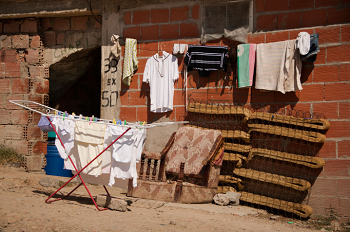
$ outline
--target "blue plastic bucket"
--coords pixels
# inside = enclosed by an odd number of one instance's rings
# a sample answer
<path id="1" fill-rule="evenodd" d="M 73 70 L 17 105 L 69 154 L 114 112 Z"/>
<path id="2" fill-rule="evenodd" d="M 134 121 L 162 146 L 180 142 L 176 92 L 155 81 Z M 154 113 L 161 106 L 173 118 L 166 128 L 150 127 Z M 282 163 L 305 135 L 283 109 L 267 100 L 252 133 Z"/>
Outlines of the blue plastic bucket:
<path id="1" fill-rule="evenodd" d="M 46 167 L 44 169 L 46 173 L 46 175 L 60 176 L 67 177 L 72 177 L 72 172 L 73 171 L 64 169 L 64 159 L 63 159 L 60 157 L 57 149 L 56 146 L 52 145 L 48 145 L 47 148 L 47 153 L 46 157 L 47 163 Z"/>

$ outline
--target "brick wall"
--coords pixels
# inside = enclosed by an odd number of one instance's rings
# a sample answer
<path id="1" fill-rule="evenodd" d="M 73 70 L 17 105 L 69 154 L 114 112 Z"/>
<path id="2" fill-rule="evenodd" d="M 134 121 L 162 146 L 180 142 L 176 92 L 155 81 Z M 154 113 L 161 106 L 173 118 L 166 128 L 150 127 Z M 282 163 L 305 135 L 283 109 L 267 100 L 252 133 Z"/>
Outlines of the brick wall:
<path id="1" fill-rule="evenodd" d="M 48 97 L 49 88 L 48 75 L 48 71 L 43 65 L 43 44 L 41 38 L 38 34 L 38 20 L 34 19 L 26 19 L 24 20 L 13 20 L 1 22 L 2 26 L 0 28 L 1 36 L 0 54 L 1 52 L 0 63 L 0 97 L 1 101 L 0 110 L 0 142 L 15 148 L 20 153 L 28 156 L 27 162 L 29 169 L 41 169 L 43 162 L 43 156 L 46 152 L 46 135 L 36 127 L 39 117 L 35 114 L 13 104 L 8 100 L 32 100 L 44 104 Z"/>
<path id="2" fill-rule="evenodd" d="M 100 45 L 101 38 L 95 35 L 101 36 L 101 25 L 95 21 L 92 17 L 83 16 L 81 17 L 53 18 L 35 19 L 30 18 L 24 19 L 4 20 L 0 22 L 0 143 L 8 145 L 15 148 L 18 152 L 27 156 L 27 169 L 32 171 L 37 170 L 41 170 L 45 165 L 46 143 L 47 135 L 36 126 L 40 118 L 40 115 L 32 113 L 9 102 L 9 100 L 28 100 L 37 102 L 43 104 L 48 104 L 49 96 L 49 68 L 44 56 L 46 47 L 62 46 L 64 49 L 52 54 L 57 61 L 70 54 L 75 52 L 79 49 Z M 83 37 L 85 32 L 89 33 L 94 32 L 94 34 L 88 38 L 84 36 L 84 41 L 75 38 Z"/>
<path id="3" fill-rule="evenodd" d="M 308 111 L 322 114 L 331 121 L 331 126 L 326 135 L 327 140 L 320 151 L 319 156 L 325 159 L 327 164 L 312 188 L 309 203 L 313 208 L 316 214 L 326 214 L 330 207 L 345 219 L 350 217 L 350 158 L 349 154 L 350 144 L 350 50 L 349 42 L 350 38 L 350 28 L 349 5 L 344 2 L 327 0 L 321 1 L 256 0 L 254 4 L 254 18 L 256 31 L 264 31 L 248 34 L 247 39 L 249 43 L 265 43 L 295 39 L 300 31 L 305 31 L 309 33 L 319 33 L 320 39 L 319 44 L 321 52 L 317 55 L 317 61 L 313 64 L 303 62 L 302 77 L 303 90 L 295 93 L 282 94 L 278 92 L 261 92 L 255 88 L 243 89 L 237 89 L 231 72 L 225 79 L 225 73 L 221 71 L 213 71 L 209 78 L 199 78 L 197 71 L 190 72 L 188 78 L 188 97 L 204 100 L 225 101 L 246 104 L 259 103 L 275 106 L 281 109 L 288 109 Z M 179 80 L 175 84 L 174 111 L 162 114 L 154 114 L 149 111 L 149 85 L 142 82 L 144 67 L 147 59 L 160 50 L 171 52 L 174 43 L 199 44 L 201 15 L 202 5 L 198 5 L 178 6 L 177 9 L 186 9 L 181 11 L 182 16 L 174 15 L 177 11 L 170 7 L 164 7 L 159 9 L 127 11 L 121 15 L 123 23 L 124 38 L 130 37 L 138 40 L 138 47 L 139 69 L 133 79 L 130 87 L 122 85 L 121 100 L 122 105 L 120 118 L 130 121 L 146 121 L 151 122 L 164 116 L 174 120 L 182 120 L 185 113 L 185 101 L 183 71 L 183 55 L 177 55 L 180 74 Z M 238 45 L 235 41 L 221 39 L 207 43 L 207 45 Z M 182 31 L 185 25 L 190 25 L 194 28 L 191 33 L 186 34 Z"/>

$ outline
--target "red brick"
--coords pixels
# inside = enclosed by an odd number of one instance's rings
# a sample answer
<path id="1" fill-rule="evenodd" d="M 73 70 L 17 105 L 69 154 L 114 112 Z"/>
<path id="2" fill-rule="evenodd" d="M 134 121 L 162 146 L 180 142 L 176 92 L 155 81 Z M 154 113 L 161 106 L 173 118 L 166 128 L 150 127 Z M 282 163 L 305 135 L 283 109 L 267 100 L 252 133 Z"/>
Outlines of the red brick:
<path id="1" fill-rule="evenodd" d="M 266 43 L 277 42 L 287 40 L 289 39 L 289 31 L 283 31 L 285 32 L 280 32 L 266 33 Z"/>
<path id="2" fill-rule="evenodd" d="M 174 41 L 161 41 L 163 42 L 159 42 L 159 50 L 161 51 L 165 51 L 169 53 L 172 53 L 173 49 Z"/>
<path id="3" fill-rule="evenodd" d="M 5 63 L 0 63 L 0 78 L 4 78 L 5 76 Z"/>
<path id="4" fill-rule="evenodd" d="M 350 84 L 348 83 L 335 83 L 333 84 L 325 84 L 325 99 L 326 101 L 331 100 L 348 100 L 350 95 Z"/>
<path id="5" fill-rule="evenodd" d="M 29 80 L 27 79 L 16 78 L 12 79 L 12 92 L 13 94 L 22 93 L 29 93 Z"/>
<path id="6" fill-rule="evenodd" d="M 12 124 L 19 125 L 24 124 L 28 124 L 28 111 L 26 110 L 12 110 L 10 120 Z"/>
<path id="7" fill-rule="evenodd" d="M 347 198 L 349 197 L 350 189 L 350 179 L 338 179 L 337 182 L 337 192 L 338 197 L 347 197 Z M 350 146 L 349 147 L 350 149 Z"/>
<path id="8" fill-rule="evenodd" d="M 283 11 L 288 10 L 288 0 L 266 0 L 265 7 L 265 11 Z"/>
<path id="9" fill-rule="evenodd" d="M 13 148 L 20 154 L 24 155 L 28 154 L 28 141 L 22 140 L 6 140 L 5 143 L 5 145 Z"/>
<path id="10" fill-rule="evenodd" d="M 326 141 L 323 145 L 321 150 L 319 152 L 319 157 L 322 158 L 336 158 L 336 142 L 330 141 Z"/>
<path id="11" fill-rule="evenodd" d="M 49 92 L 49 81 L 50 80 L 41 78 L 36 80 L 35 79 L 34 86 L 34 92 L 40 94 L 50 93 Z"/>
<path id="12" fill-rule="evenodd" d="M 151 12 L 151 23 L 164 23 L 169 22 L 169 9 L 152 9 Z"/>
<path id="13" fill-rule="evenodd" d="M 136 25 L 145 23 L 149 23 L 150 21 L 150 11 L 148 10 L 142 10 L 140 11 L 134 11 L 133 13 L 133 17 L 132 24 Z"/>
<path id="14" fill-rule="evenodd" d="M 324 99 L 324 85 L 322 84 L 315 84 L 313 85 L 303 85 L 303 90 L 300 91 L 299 96 L 299 100 L 302 101 L 323 101 Z"/>
<path id="15" fill-rule="evenodd" d="M 33 147 L 33 153 L 34 155 L 47 154 L 47 143 L 45 142 L 37 141 Z"/>
<path id="16" fill-rule="evenodd" d="M 140 50 L 138 54 L 138 57 L 149 57 L 154 55 L 158 50 L 158 42 L 151 42 L 149 43 L 140 43 Z"/>
<path id="17" fill-rule="evenodd" d="M 170 20 L 171 22 L 176 21 L 186 21 L 189 17 L 189 8 L 188 6 L 184 6 L 184 7 L 171 8 L 170 13 Z"/>
<path id="18" fill-rule="evenodd" d="M 300 28 L 301 22 L 301 13 L 299 12 L 290 12 L 288 13 L 279 13 L 278 16 L 278 23 L 277 28 L 280 29 L 289 29 Z"/>
<path id="19" fill-rule="evenodd" d="M 131 23 L 131 12 L 126 12 L 124 15 L 124 19 L 123 17 L 125 25 L 130 25 Z"/>
<path id="20" fill-rule="evenodd" d="M 190 23 L 184 23 L 180 24 L 180 38 L 192 38 L 199 37 L 199 28 L 198 24 Z"/>
<path id="21" fill-rule="evenodd" d="M 20 67 L 20 63 L 8 62 L 5 65 L 5 77 L 19 77 L 21 76 Z"/>
<path id="22" fill-rule="evenodd" d="M 327 138 L 334 138 L 345 137 L 349 137 L 350 135 L 350 122 L 348 121 L 330 121 L 330 127 L 326 134 Z"/>
<path id="23" fill-rule="evenodd" d="M 234 88 L 233 91 L 233 101 L 236 102 L 244 104 L 252 102 L 251 101 L 251 88 Z"/>
<path id="24" fill-rule="evenodd" d="M 149 26 L 142 26 L 141 29 L 141 36 L 142 40 L 158 40 L 159 38 L 159 25 L 153 25 Z"/>
<path id="25" fill-rule="evenodd" d="M 120 95 L 121 105 L 124 106 L 128 106 L 128 91 L 122 90 L 121 92 L 120 90 Z"/>
<path id="26" fill-rule="evenodd" d="M 29 36 L 27 35 L 13 35 L 12 38 L 12 44 L 13 48 L 28 48 L 29 46 Z"/>
<path id="27" fill-rule="evenodd" d="M 120 114 L 119 118 L 122 120 L 127 120 L 129 122 L 136 122 L 136 107 L 120 107 Z"/>
<path id="28" fill-rule="evenodd" d="M 54 23 L 53 28 L 54 30 L 63 31 L 69 31 L 71 26 L 70 23 L 69 19 L 63 18 L 54 18 Z"/>
<path id="29" fill-rule="evenodd" d="M 27 52 L 27 54 L 25 54 L 26 62 L 32 64 L 40 63 L 39 62 L 39 50 L 35 49 L 28 49 Z"/>
<path id="30" fill-rule="evenodd" d="M 329 66 L 316 66 L 314 69 L 314 75 L 313 82 L 334 82 L 339 81 L 339 66 L 337 65 L 331 65 Z"/>
<path id="31" fill-rule="evenodd" d="M 327 48 L 323 47 L 318 48 L 321 50 L 319 51 L 321 52 L 317 53 L 317 58 L 315 62 L 313 63 L 316 64 L 325 64 L 326 60 L 326 49 Z"/>
<path id="32" fill-rule="evenodd" d="M 265 33 L 261 33 L 257 34 L 248 34 L 248 43 L 253 43 L 257 44 L 261 43 L 265 43 Z"/>
<path id="33" fill-rule="evenodd" d="M 350 40 L 350 26 L 348 25 L 344 26 L 341 26 L 341 42 L 349 42 Z"/>
<path id="34" fill-rule="evenodd" d="M 185 121 L 186 111 L 185 107 L 174 107 L 175 115 L 175 121 Z"/>
<path id="35" fill-rule="evenodd" d="M 340 45 L 329 47 L 327 47 L 327 61 L 328 63 L 333 62 L 340 62 L 344 61 L 346 62 L 350 60 L 350 44 L 343 44 L 345 45 Z"/>
<path id="36" fill-rule="evenodd" d="M 137 108 L 136 119 L 138 121 L 144 121 L 148 122 L 148 114 L 150 114 L 150 110 L 149 112 L 148 107 L 139 107 Z"/>
<path id="37" fill-rule="evenodd" d="M 350 102 L 339 102 L 339 118 L 342 119 L 349 119 L 350 111 Z"/>
<path id="38" fill-rule="evenodd" d="M 292 10 L 305 9 L 309 8 L 313 8 L 313 5 L 314 1 L 312 0 L 306 0 L 300 1 L 300 0 L 298 1 L 290 1 L 290 4 L 289 9 Z"/>
<path id="39" fill-rule="evenodd" d="M 277 29 L 277 15 L 275 14 L 271 14 L 273 15 L 262 15 L 257 17 L 256 22 L 256 29 L 257 31 L 262 30 L 273 30 Z"/>
<path id="40" fill-rule="evenodd" d="M 66 33 L 62 32 L 58 34 L 56 39 L 56 43 L 59 45 L 64 44 L 65 40 L 65 34 Z"/>
<path id="41" fill-rule="evenodd" d="M 17 60 L 17 54 L 16 50 L 11 50 L 5 49 L 7 50 L 0 50 L 0 62 L 16 62 Z"/>
<path id="42" fill-rule="evenodd" d="M 350 79 L 350 64 L 340 64 L 340 81 L 349 81 Z"/>
<path id="43" fill-rule="evenodd" d="M 147 99 L 149 96 L 149 92 L 147 91 L 129 91 L 129 106 L 142 105 L 147 105 Z"/>
<path id="44" fill-rule="evenodd" d="M 291 30 L 290 33 L 290 39 L 295 39 L 297 38 L 299 33 L 302 32 L 306 32 L 310 34 L 310 35 L 314 33 L 314 30 L 312 29 L 301 29 L 297 30 Z"/>
<path id="45" fill-rule="evenodd" d="M 350 140 L 346 140 L 338 142 L 338 157 L 341 158 L 349 158 L 350 156 L 349 149 L 350 151 Z"/>
<path id="46" fill-rule="evenodd" d="M 140 40 L 140 26 L 135 26 L 137 27 L 130 27 L 123 30 L 123 34 L 124 38 L 133 38 L 139 40 Z"/>
<path id="47" fill-rule="evenodd" d="M 323 215 L 325 213 L 323 204 L 324 198 L 325 197 L 317 197 L 313 196 L 309 198 L 308 199 L 309 203 L 308 205 L 312 207 L 313 211 L 313 213 L 319 215 Z"/>
<path id="48" fill-rule="evenodd" d="M 208 92 L 207 94 L 208 90 L 205 88 L 201 89 L 194 89 L 188 90 L 188 99 L 192 99 L 191 98 L 199 101 L 204 100 L 205 102 L 208 98 Z"/>
<path id="49" fill-rule="evenodd" d="M 5 22 L 3 25 L 3 32 L 6 33 L 19 33 L 20 30 L 19 29 L 20 26 L 19 21 L 8 21 L 10 22 Z"/>
<path id="50" fill-rule="evenodd" d="M 350 176 L 349 171 L 350 164 L 350 160 L 345 160 L 340 159 L 336 160 L 326 160 L 326 163 L 324 167 L 324 172 L 326 177 L 346 177 Z"/>
<path id="51" fill-rule="evenodd" d="M 192 9 L 192 18 L 196 20 L 199 20 L 199 12 L 200 6 L 198 5 L 194 5 Z"/>
<path id="52" fill-rule="evenodd" d="M 38 48 L 42 47 L 41 39 L 40 36 L 36 35 L 37 36 L 33 36 L 30 43 L 30 47 L 33 48 Z"/>
<path id="53" fill-rule="evenodd" d="M 324 115 L 327 119 L 338 119 L 338 103 L 336 102 L 323 102 L 321 103 L 313 103 L 314 110 L 312 110 L 316 113 L 320 113 Z"/>
<path id="54" fill-rule="evenodd" d="M 337 183 L 336 179 L 317 178 L 314 184 L 311 189 L 311 195 L 314 196 L 337 196 Z"/>
<path id="55" fill-rule="evenodd" d="M 55 46 L 56 44 L 56 35 L 54 31 L 47 31 L 45 32 L 44 33 L 44 45 L 47 47 L 51 46 Z"/>
<path id="56" fill-rule="evenodd" d="M 319 0 L 315 1 L 315 8 L 324 7 L 330 6 L 334 6 L 339 5 L 341 0 Z"/>
<path id="57" fill-rule="evenodd" d="M 0 94 L 3 94 L 10 93 L 10 89 L 11 81 L 10 79 L 0 79 Z"/>
<path id="58" fill-rule="evenodd" d="M 139 89 L 138 86 L 139 75 L 137 74 L 138 75 L 134 75 L 131 79 L 130 86 L 125 85 L 122 81 L 121 83 L 122 87 L 120 88 L 123 90 L 135 89 Z"/>
<path id="59" fill-rule="evenodd" d="M 139 60 L 137 73 L 143 73 L 144 71 L 147 60 L 148 59 L 139 59 L 138 62 Z"/>
<path id="60" fill-rule="evenodd" d="M 256 13 L 265 11 L 265 0 L 256 0 L 255 3 L 255 7 Z"/>
<path id="61" fill-rule="evenodd" d="M 169 24 L 165 25 L 161 25 L 160 32 L 160 38 L 163 39 L 178 39 L 179 37 L 179 24 Z"/>
<path id="62" fill-rule="evenodd" d="M 350 203 L 349 199 L 335 198 L 324 198 L 324 202 L 325 212 L 327 215 L 330 215 L 331 211 L 336 211 L 337 217 L 338 215 L 340 224 L 343 216 L 343 222 L 348 222 L 348 218 L 350 217 Z"/>
<path id="63" fill-rule="evenodd" d="M 25 20 L 21 25 L 21 32 L 32 33 L 38 32 L 37 31 L 37 19 L 25 19 Z"/>
<path id="64" fill-rule="evenodd" d="M 318 33 L 319 35 L 319 44 L 330 43 L 336 43 L 340 41 L 340 28 L 338 25 L 337 27 L 325 28 L 315 28 L 315 33 Z"/>
<path id="65" fill-rule="evenodd" d="M 45 19 L 41 19 L 41 26 L 43 31 L 51 30 L 53 29 L 53 25 L 51 19 L 47 18 L 43 18 Z"/>
<path id="66" fill-rule="evenodd" d="M 30 77 L 39 78 L 44 78 L 45 76 L 45 67 L 43 66 L 29 66 L 29 71 Z"/>
<path id="67" fill-rule="evenodd" d="M 89 17 L 87 16 L 82 16 L 78 17 L 72 17 L 71 20 L 71 30 L 86 30 L 88 26 L 87 24 L 88 22 Z"/>
<path id="68" fill-rule="evenodd" d="M 28 100 L 30 101 L 34 101 L 38 103 L 42 104 L 44 103 L 43 99 L 43 95 L 39 94 L 41 95 L 37 94 L 31 94 L 28 96 Z"/>
<path id="69" fill-rule="evenodd" d="M 5 104 L 5 109 L 10 109 L 8 110 L 13 109 L 11 110 L 17 109 L 19 110 L 24 109 L 20 106 L 18 106 L 8 101 L 11 100 L 24 100 L 24 95 L 22 94 L 11 94 L 9 95 L 5 95 L 7 96 L 2 99 L 5 99 L 4 106 Z"/>
<path id="70" fill-rule="evenodd" d="M 302 13 L 302 27 L 309 27 L 318 26 L 327 25 L 327 9 L 315 9 L 317 10 L 313 10 L 307 11 Z"/>
<path id="71" fill-rule="evenodd" d="M 186 100 L 186 98 L 185 94 L 186 95 L 185 91 L 179 90 L 175 90 L 174 92 L 174 96 L 173 105 L 176 106 L 184 106 L 186 103 L 185 98 Z"/>
<path id="72" fill-rule="evenodd" d="M 335 24 L 346 23 L 350 22 L 350 16 L 349 18 L 350 12 L 350 7 L 346 7 L 340 8 L 334 7 L 336 8 L 329 8 L 328 11 L 328 24 Z"/>

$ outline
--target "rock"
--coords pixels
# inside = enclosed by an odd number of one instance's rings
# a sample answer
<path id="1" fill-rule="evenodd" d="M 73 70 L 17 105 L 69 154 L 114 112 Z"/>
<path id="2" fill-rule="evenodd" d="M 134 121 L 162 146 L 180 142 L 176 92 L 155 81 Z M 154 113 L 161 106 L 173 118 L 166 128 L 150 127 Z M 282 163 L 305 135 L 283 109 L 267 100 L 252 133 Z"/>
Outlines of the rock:
<path id="1" fill-rule="evenodd" d="M 221 206 L 225 206 L 229 204 L 230 202 L 230 200 L 226 194 L 216 194 L 213 199 L 216 204 Z"/>
<path id="2" fill-rule="evenodd" d="M 336 231 L 340 231 L 340 224 L 336 221 L 332 221 L 331 224 L 332 230 L 336 232 Z"/>
<path id="3" fill-rule="evenodd" d="M 60 186 L 59 187 L 59 182 L 58 180 L 47 177 L 44 178 L 39 181 L 39 184 L 43 186 L 44 187 L 50 187 L 59 188 Z"/>
<path id="4" fill-rule="evenodd" d="M 139 199 L 131 204 L 133 205 L 131 206 L 137 207 L 150 209 L 152 208 L 154 209 L 162 207 L 165 203 L 166 202 L 151 200 L 143 199 Z"/>
<path id="5" fill-rule="evenodd" d="M 276 220 L 280 217 L 278 216 L 272 216 L 271 215 L 270 220 Z"/>
<path id="6" fill-rule="evenodd" d="M 239 199 L 241 195 L 241 193 L 235 192 L 230 192 L 230 191 L 226 193 L 226 195 L 230 200 L 230 204 L 237 205 L 239 205 Z"/>
<path id="7" fill-rule="evenodd" d="M 103 195 L 98 195 L 95 200 L 97 205 L 100 207 L 107 208 L 112 209 L 110 210 L 115 210 L 119 211 L 124 212 L 127 210 L 127 202 L 124 200 L 109 196 Z"/>

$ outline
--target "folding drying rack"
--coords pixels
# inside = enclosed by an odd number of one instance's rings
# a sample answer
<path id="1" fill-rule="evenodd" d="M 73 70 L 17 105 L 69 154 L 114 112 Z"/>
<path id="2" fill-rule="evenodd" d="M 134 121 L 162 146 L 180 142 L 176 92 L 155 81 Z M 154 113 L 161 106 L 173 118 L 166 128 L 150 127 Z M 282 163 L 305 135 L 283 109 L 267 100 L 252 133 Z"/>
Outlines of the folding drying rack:
<path id="1" fill-rule="evenodd" d="M 170 122 L 163 122 L 159 123 L 145 124 L 129 123 L 125 125 L 120 125 L 114 124 L 111 120 L 103 119 L 98 119 L 98 121 L 90 121 L 88 122 L 124 127 L 128 128 L 117 138 L 87 164 L 79 170 L 74 163 L 69 154 L 67 155 L 75 170 L 76 174 L 72 177 L 64 184 L 46 199 L 45 202 L 48 203 L 65 199 L 83 184 L 95 206 L 100 212 L 109 208 L 99 208 L 96 203 L 83 179 L 80 174 L 83 170 L 87 167 L 100 156 L 118 140 L 127 132 L 132 128 L 147 129 L 159 126 L 162 126 L 174 124 L 183 124 L 188 123 L 188 121 Z M 33 101 L 19 100 L 8 100 L 12 103 L 31 111 L 41 114 L 42 116 L 46 116 L 52 127 L 64 150 L 66 150 L 64 145 L 60 137 L 50 119 L 50 118 L 54 117 L 63 118 L 62 111 L 49 107 Z M 66 195 L 62 197 L 52 200 L 50 200 L 54 195 L 68 184 L 72 180 L 77 176 L 79 176 L 81 183 Z M 87 121 L 79 117 L 73 118 L 69 117 L 65 117 L 64 120 Z M 105 185 L 103 186 L 108 196 L 110 195 Z"/>

